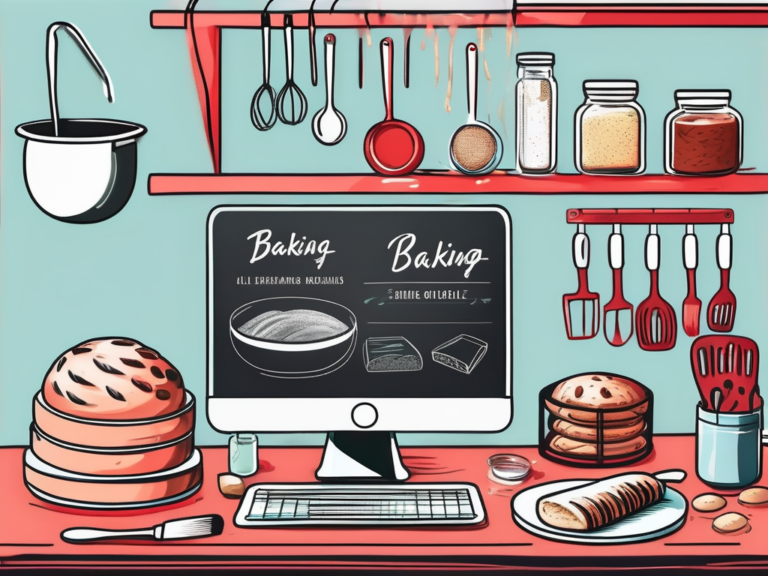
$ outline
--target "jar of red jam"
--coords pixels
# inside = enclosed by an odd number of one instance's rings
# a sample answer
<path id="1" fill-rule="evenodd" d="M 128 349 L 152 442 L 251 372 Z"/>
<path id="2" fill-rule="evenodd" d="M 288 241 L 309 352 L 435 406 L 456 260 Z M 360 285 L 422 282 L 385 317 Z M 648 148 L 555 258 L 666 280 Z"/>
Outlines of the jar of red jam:
<path id="1" fill-rule="evenodd" d="M 665 172 L 672 174 L 710 176 L 729 174 L 737 171 L 742 162 L 743 120 L 739 112 L 730 106 L 731 90 L 679 90 L 674 92 L 677 107 L 668 114 L 665 121 Z"/>

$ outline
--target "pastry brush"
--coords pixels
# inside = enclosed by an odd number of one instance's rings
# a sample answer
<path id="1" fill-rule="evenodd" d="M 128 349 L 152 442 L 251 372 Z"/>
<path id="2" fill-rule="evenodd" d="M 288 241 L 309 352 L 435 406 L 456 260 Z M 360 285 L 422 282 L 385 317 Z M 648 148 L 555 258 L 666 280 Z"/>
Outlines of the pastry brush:
<path id="1" fill-rule="evenodd" d="M 192 539 L 218 535 L 223 532 L 224 522 L 222 517 L 218 515 L 203 516 L 171 520 L 150 528 L 130 530 L 108 530 L 89 528 L 74 528 L 65 530 L 61 533 L 61 537 L 65 542 L 74 543 L 82 543 L 102 540 L 123 539 L 166 540 Z"/>

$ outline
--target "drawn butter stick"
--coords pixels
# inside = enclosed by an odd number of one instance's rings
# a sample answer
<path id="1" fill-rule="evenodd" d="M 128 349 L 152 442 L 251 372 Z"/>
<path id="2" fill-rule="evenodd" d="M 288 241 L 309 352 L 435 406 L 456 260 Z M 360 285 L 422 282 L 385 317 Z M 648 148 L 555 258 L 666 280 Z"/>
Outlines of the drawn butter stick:
<path id="1" fill-rule="evenodd" d="M 389 372 L 418 371 L 422 369 L 423 363 L 421 355 L 418 351 L 405 337 L 395 337 L 386 337 L 370 338 L 366 341 L 363 351 L 365 364 L 367 372 Z"/>
<path id="2" fill-rule="evenodd" d="M 464 334 L 462 334 L 439 346 L 432 351 L 432 357 L 435 362 L 442 364 L 461 372 L 467 374 L 471 373 L 487 352 L 488 344 L 474 337 Z"/>

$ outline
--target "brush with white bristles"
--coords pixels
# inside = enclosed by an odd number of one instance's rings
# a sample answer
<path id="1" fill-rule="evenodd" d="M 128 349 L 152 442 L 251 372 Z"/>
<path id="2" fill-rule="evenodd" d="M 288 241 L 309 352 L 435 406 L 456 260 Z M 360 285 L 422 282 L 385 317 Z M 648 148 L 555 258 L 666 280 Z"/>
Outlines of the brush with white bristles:
<path id="1" fill-rule="evenodd" d="M 123 539 L 175 540 L 199 538 L 218 535 L 223 532 L 224 520 L 220 515 L 208 515 L 167 521 L 151 528 L 131 530 L 107 530 L 88 528 L 74 528 L 63 531 L 60 536 L 65 542 L 74 543 L 82 543 L 102 540 Z"/>

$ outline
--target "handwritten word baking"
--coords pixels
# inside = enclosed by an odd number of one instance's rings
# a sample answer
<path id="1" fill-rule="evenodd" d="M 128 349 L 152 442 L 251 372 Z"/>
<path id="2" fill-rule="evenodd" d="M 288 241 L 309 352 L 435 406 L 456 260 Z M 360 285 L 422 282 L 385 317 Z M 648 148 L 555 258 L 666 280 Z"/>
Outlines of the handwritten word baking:
<path id="1" fill-rule="evenodd" d="M 429 268 L 457 266 L 467 266 L 463 277 L 469 278 L 471 271 L 478 262 L 489 259 L 482 257 L 482 250 L 475 248 L 462 252 L 452 249 L 452 243 L 448 243 L 446 249 L 443 248 L 443 242 L 439 241 L 433 258 L 425 251 L 419 252 L 415 257 L 411 257 L 410 252 L 416 243 L 416 235 L 412 233 L 405 233 L 394 238 L 388 245 L 388 250 L 395 244 L 395 255 L 391 271 L 397 273 L 409 268 L 412 264 L 416 268 Z"/>
<path id="2" fill-rule="evenodd" d="M 250 260 L 251 264 L 260 260 L 268 255 L 279 256 L 296 256 L 319 255 L 319 257 L 313 260 L 317 263 L 317 269 L 321 268 L 327 255 L 336 252 L 330 249 L 330 244 L 328 240 L 323 240 L 318 243 L 315 239 L 307 241 L 306 235 L 298 239 L 296 233 L 292 233 L 290 240 L 287 245 L 280 241 L 271 243 L 272 231 L 269 229 L 263 229 L 247 237 L 248 241 L 255 238 L 254 252 Z"/>

